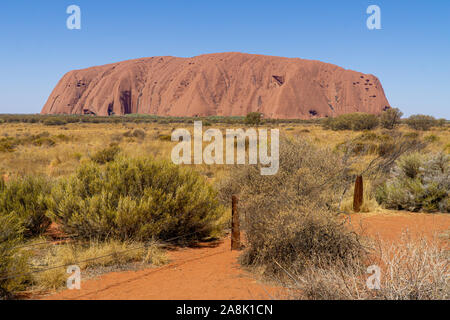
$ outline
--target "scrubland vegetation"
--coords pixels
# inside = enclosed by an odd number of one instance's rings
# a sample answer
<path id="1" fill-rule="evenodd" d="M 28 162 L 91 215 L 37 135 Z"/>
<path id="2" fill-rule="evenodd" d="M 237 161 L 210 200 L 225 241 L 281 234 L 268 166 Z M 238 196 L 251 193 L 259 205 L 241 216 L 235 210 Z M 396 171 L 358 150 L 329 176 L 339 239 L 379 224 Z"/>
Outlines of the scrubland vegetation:
<path id="1" fill-rule="evenodd" d="M 398 111 L 388 111 L 380 117 L 361 114 L 351 114 L 331 119 L 306 121 L 294 120 L 285 121 L 263 119 L 254 115 L 248 117 L 162 118 L 151 116 L 101 117 L 79 116 L 0 116 L 0 269 L 0 296 L 6 299 L 26 289 L 48 290 L 63 287 L 67 276 L 64 267 L 33 273 L 51 266 L 66 265 L 82 261 L 82 269 L 92 271 L 139 263 L 158 265 L 168 262 L 157 242 L 188 234 L 178 241 L 186 243 L 210 237 L 220 237 L 229 219 L 229 204 L 232 193 L 239 195 L 243 229 L 246 235 L 246 247 L 241 256 L 241 263 L 268 279 L 279 281 L 293 288 L 293 298 L 329 299 L 448 299 L 448 257 L 439 244 L 419 243 L 407 239 L 393 248 L 373 241 L 349 228 L 342 216 L 352 212 L 353 185 L 356 175 L 364 176 L 364 203 L 361 210 L 368 212 L 389 209 L 425 212 L 429 214 L 449 211 L 449 180 L 450 128 L 446 122 L 419 116 L 401 121 Z M 202 120 L 220 129 L 257 125 L 281 129 L 280 168 L 276 176 L 261 176 L 258 166 L 175 166 L 168 162 L 174 142 L 169 141 L 172 129 L 184 127 L 192 131 L 193 120 Z M 363 274 L 374 258 L 388 272 L 382 279 L 383 290 L 375 292 L 366 290 Z M 47 234 L 51 224 L 69 239 L 63 241 Z M 38 245 L 50 241 L 50 245 Z"/>

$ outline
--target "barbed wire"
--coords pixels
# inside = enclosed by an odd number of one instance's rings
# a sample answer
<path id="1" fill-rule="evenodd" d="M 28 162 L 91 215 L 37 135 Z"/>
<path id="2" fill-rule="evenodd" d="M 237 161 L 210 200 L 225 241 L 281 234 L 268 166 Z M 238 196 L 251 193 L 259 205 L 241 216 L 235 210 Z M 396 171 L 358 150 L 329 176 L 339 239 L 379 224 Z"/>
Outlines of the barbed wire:
<path id="1" fill-rule="evenodd" d="M 169 242 L 172 242 L 181 238 L 184 238 L 204 231 L 210 227 L 208 226 L 194 232 L 170 238 L 165 240 L 161 243 L 147 242 L 143 245 L 137 247 L 115 252 L 105 255 L 100 256 L 78 261 L 75 261 L 71 263 L 55 266 L 48 267 L 43 269 L 12 275 L 5 277 L 0 278 L 0 281 L 3 281 L 21 277 L 23 277 L 56 269 L 70 266 L 97 260 L 112 256 L 146 248 L 150 245 L 156 245 L 162 247 L 169 245 Z M 228 222 L 223 225 L 229 225 Z M 222 227 L 220 225 L 214 227 Z M 229 230 L 228 228 L 223 230 Z"/>

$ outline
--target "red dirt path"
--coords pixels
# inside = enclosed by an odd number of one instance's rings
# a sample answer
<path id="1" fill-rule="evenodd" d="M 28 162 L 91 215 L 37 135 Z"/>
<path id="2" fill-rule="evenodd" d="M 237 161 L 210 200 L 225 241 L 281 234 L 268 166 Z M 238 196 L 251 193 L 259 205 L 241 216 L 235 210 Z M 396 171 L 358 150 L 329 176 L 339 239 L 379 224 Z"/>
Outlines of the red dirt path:
<path id="1" fill-rule="evenodd" d="M 228 238 L 216 244 L 203 244 L 197 248 L 181 249 L 169 252 L 171 263 L 162 267 L 142 270 L 106 274 L 95 280 L 87 280 L 81 284 L 81 290 L 66 290 L 47 297 L 44 299 L 52 299 L 111 300 L 133 299 L 142 300 L 185 300 L 204 299 L 209 300 L 270 299 L 270 295 L 276 295 L 277 289 L 270 288 L 254 279 L 250 274 L 242 270 L 237 262 L 237 258 L 240 252 L 230 250 L 230 239 Z"/>
<path id="2" fill-rule="evenodd" d="M 106 274 L 94 280 L 88 280 L 82 283 L 82 289 L 78 291 L 65 290 L 49 296 L 44 299 L 100 299 L 104 300 L 113 299 L 148 299 L 152 300 L 195 299 L 205 299 L 209 300 L 222 299 L 226 300 L 241 299 L 270 299 L 270 295 L 280 298 L 279 289 L 265 285 L 258 281 L 250 274 L 242 270 L 237 261 L 239 252 L 230 250 L 230 240 L 228 238 L 214 246 L 206 243 L 197 248 L 181 249 L 169 252 L 171 263 L 163 267 L 134 271 Z M 378 234 L 382 239 L 391 241 L 399 239 L 403 230 L 408 229 L 412 236 L 431 237 L 436 233 L 442 233 L 450 229 L 450 215 L 440 214 L 435 215 L 414 213 L 388 212 L 384 213 L 355 214 L 351 216 L 351 224 L 358 231 L 361 224 L 365 230 L 367 235 L 374 236 Z"/>

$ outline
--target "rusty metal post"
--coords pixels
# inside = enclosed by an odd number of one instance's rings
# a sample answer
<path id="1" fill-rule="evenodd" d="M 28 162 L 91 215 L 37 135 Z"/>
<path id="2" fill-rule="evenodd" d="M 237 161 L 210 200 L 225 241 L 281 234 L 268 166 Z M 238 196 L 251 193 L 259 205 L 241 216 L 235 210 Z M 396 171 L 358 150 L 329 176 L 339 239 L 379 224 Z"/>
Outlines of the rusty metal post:
<path id="1" fill-rule="evenodd" d="M 231 246 L 231 250 L 239 250 L 240 248 L 240 225 L 238 209 L 238 200 L 237 196 L 233 195 L 232 198 L 232 225 Z"/>
<path id="2" fill-rule="evenodd" d="M 363 204 L 363 180 L 362 176 L 357 176 L 355 184 L 354 197 L 353 206 L 353 210 L 356 212 L 360 212 L 362 204 Z"/>

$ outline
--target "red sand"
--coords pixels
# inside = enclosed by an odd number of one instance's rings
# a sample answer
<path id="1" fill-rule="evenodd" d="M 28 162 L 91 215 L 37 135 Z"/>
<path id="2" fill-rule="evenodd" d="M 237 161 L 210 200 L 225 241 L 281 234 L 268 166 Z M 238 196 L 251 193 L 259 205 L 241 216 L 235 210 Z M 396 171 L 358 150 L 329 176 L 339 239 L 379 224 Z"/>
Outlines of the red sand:
<path id="1" fill-rule="evenodd" d="M 380 239 L 387 241 L 392 241 L 399 240 L 404 232 L 407 231 L 409 235 L 416 238 L 423 237 L 430 239 L 441 234 L 450 229 L 450 214 L 433 214 L 415 213 L 396 211 L 390 211 L 385 213 L 351 214 L 351 224 L 357 232 L 365 234 L 372 237 L 380 237 Z"/>
<path id="2" fill-rule="evenodd" d="M 230 241 L 228 237 L 215 246 L 204 244 L 198 248 L 180 249 L 169 253 L 172 262 L 164 267 L 146 269 L 135 272 L 133 271 L 107 274 L 97 279 L 82 282 L 82 289 L 78 291 L 65 290 L 54 295 L 46 297 L 45 299 L 100 299 L 104 300 L 115 299 L 161 300 L 221 299 L 227 300 L 244 299 L 270 299 L 270 295 L 276 294 L 276 290 L 260 283 L 249 274 L 241 269 L 237 261 L 240 252 L 230 250 Z"/>
<path id="3" fill-rule="evenodd" d="M 230 250 L 230 240 L 228 238 L 216 246 L 204 244 L 198 248 L 180 249 L 169 253 L 172 263 L 163 267 L 147 269 L 135 272 L 133 271 L 107 274 L 97 279 L 82 282 L 82 289 L 78 291 L 65 290 L 45 298 L 47 299 L 162 299 L 222 299 L 226 300 L 241 299 L 268 299 L 272 296 L 279 297 L 279 289 L 265 285 L 258 281 L 250 274 L 242 270 L 237 261 L 239 252 Z M 386 240 L 396 240 L 400 238 L 403 230 L 408 229 L 411 235 L 431 237 L 435 233 L 441 233 L 450 229 L 450 215 L 391 212 L 387 213 L 357 214 L 351 216 L 351 224 L 359 231 L 360 222 L 368 235 L 373 236 L 377 235 Z"/>

